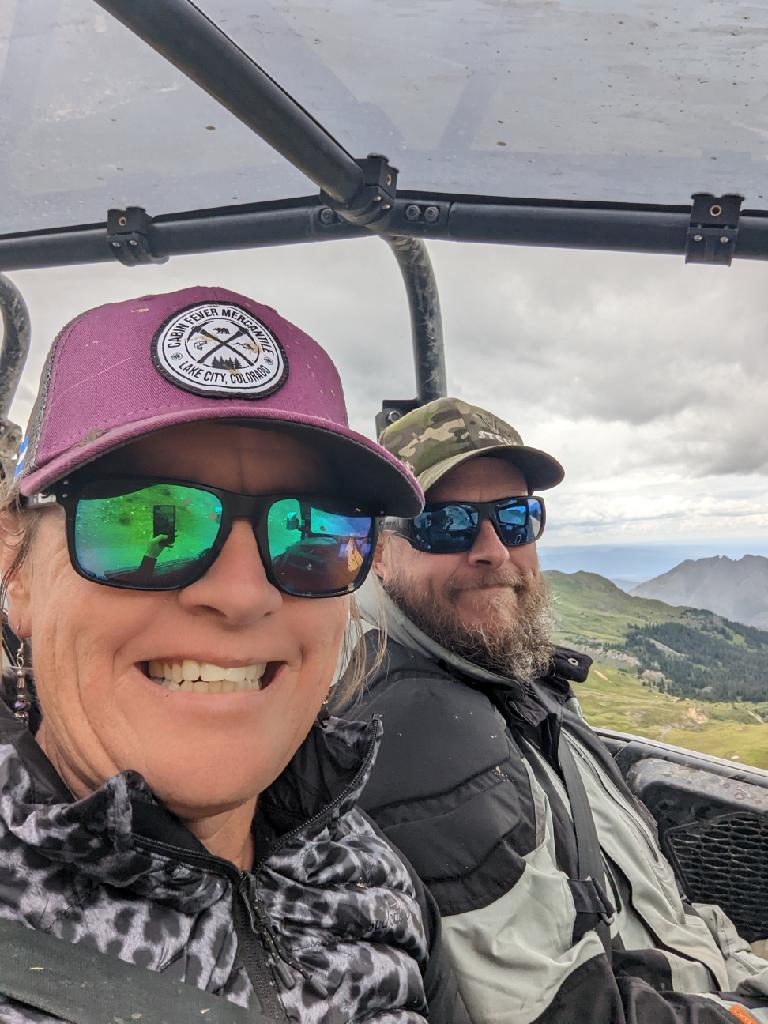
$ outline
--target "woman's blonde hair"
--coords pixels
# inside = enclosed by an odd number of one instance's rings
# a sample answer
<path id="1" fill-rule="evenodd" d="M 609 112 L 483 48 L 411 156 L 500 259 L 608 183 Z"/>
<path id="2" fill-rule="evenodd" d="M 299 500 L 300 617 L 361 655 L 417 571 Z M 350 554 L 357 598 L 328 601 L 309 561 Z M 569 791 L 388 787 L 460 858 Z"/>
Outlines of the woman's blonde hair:
<path id="1" fill-rule="evenodd" d="M 28 554 L 38 520 L 37 516 L 34 512 L 22 510 L 20 502 L 20 493 L 15 481 L 10 477 L 0 478 L 0 543 L 8 543 L 9 538 L 15 535 L 16 554 L 10 566 L 0 577 L 0 607 L 5 611 L 8 585 L 20 569 Z"/>
<path id="2" fill-rule="evenodd" d="M 366 633 L 364 623 L 354 596 L 350 604 L 350 615 L 349 624 L 343 642 L 339 663 L 342 667 L 325 705 L 331 713 L 340 715 L 351 711 L 357 699 L 362 696 L 368 678 L 375 673 L 383 661 L 386 651 L 386 633 L 383 621 L 371 626 L 376 632 L 376 641 L 373 650 L 373 657 L 369 659 L 369 646 L 365 639 Z"/>

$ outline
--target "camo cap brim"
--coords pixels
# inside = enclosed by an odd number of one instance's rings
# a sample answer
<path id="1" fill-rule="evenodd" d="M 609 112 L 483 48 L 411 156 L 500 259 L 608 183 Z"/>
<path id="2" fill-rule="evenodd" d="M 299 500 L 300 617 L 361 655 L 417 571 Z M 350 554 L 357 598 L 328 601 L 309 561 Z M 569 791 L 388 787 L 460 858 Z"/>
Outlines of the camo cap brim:
<path id="1" fill-rule="evenodd" d="M 380 436 L 380 443 L 409 467 L 426 492 L 455 467 L 472 458 L 491 455 L 502 458 L 519 468 L 531 490 L 543 490 L 556 486 L 564 478 L 564 471 L 559 462 L 547 453 L 524 444 L 520 435 L 512 426 L 486 410 L 454 398 L 441 398 L 410 412 L 386 428 Z"/>

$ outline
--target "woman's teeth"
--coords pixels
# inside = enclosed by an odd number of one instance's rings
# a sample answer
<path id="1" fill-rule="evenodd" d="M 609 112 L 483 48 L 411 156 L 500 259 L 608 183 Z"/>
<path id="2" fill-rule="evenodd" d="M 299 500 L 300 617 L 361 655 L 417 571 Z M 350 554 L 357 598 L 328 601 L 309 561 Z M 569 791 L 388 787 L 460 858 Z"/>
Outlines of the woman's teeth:
<path id="1" fill-rule="evenodd" d="M 193 661 L 186 659 L 182 661 L 148 661 L 148 674 L 155 682 L 172 691 L 204 693 L 209 694 L 256 690 L 261 689 L 261 680 L 266 668 L 266 664 L 254 664 L 238 667 L 225 668 L 211 663 Z"/>

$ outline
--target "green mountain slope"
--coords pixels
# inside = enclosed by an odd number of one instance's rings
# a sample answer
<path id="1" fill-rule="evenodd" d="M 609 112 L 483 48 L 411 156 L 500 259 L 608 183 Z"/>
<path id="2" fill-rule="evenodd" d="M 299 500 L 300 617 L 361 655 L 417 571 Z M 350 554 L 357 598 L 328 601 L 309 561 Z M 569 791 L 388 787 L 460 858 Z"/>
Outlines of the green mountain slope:
<path id="1" fill-rule="evenodd" d="M 558 634 L 563 641 L 635 670 L 648 684 L 677 695 L 713 700 L 768 700 L 768 632 L 729 621 L 708 611 L 668 606 L 660 601 L 629 596 L 603 577 L 582 572 L 569 575 L 553 571 L 547 575 L 554 602 Z"/>
<path id="2" fill-rule="evenodd" d="M 571 573 L 546 572 L 555 611 L 557 640 L 591 654 L 596 660 L 587 682 L 576 690 L 590 724 L 639 735 L 768 769 L 768 695 L 768 633 L 729 622 L 707 611 L 668 606 L 660 601 L 629 596 L 605 578 L 586 572 Z"/>
<path id="3" fill-rule="evenodd" d="M 607 579 L 594 573 L 582 572 L 567 574 L 555 570 L 544 572 L 554 601 L 558 632 L 564 641 L 578 647 L 581 643 L 609 643 L 623 644 L 628 629 L 631 625 L 679 621 L 686 610 L 667 605 L 657 600 L 632 597 Z"/>
<path id="4" fill-rule="evenodd" d="M 591 725 L 641 736 L 693 750 L 768 769 L 768 723 L 768 703 L 756 704 L 745 702 L 702 702 L 672 696 L 649 689 L 630 673 L 596 660 L 586 682 L 575 688 L 585 716 Z"/>

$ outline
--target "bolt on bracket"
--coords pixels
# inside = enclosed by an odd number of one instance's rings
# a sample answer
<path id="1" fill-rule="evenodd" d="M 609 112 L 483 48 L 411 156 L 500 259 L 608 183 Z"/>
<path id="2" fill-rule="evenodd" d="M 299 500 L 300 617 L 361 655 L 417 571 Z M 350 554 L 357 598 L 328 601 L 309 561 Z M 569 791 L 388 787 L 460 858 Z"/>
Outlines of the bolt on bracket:
<path id="1" fill-rule="evenodd" d="M 695 193 L 692 197 L 691 219 L 688 227 L 685 261 L 689 263 L 703 263 L 730 266 L 735 252 L 739 223 L 741 206 L 744 197 L 737 194 L 727 194 L 717 197 L 709 193 Z"/>
<path id="2" fill-rule="evenodd" d="M 376 414 L 375 421 L 376 436 L 379 437 L 385 428 L 389 426 L 408 413 L 419 407 L 420 403 L 418 399 L 403 400 L 391 399 L 382 401 L 382 408 L 380 412 Z"/>
<path id="3" fill-rule="evenodd" d="M 109 209 L 107 219 L 107 243 L 111 253 L 117 260 L 127 266 L 131 266 L 166 263 L 168 258 L 155 253 L 152 243 L 152 219 L 143 208 L 134 206 L 123 209 Z"/>
<path id="4" fill-rule="evenodd" d="M 365 158 L 356 161 L 361 169 L 363 178 L 361 186 L 352 198 L 345 202 L 339 202 L 325 192 L 321 192 L 321 201 L 344 219 L 357 225 L 376 228 L 382 228 L 390 217 L 396 195 L 398 171 L 391 165 L 386 157 L 380 154 L 370 154 Z"/>
<path id="5" fill-rule="evenodd" d="M 446 221 L 450 204 L 442 202 L 409 202 L 405 207 L 402 215 L 407 225 L 424 224 L 430 226 Z"/>

